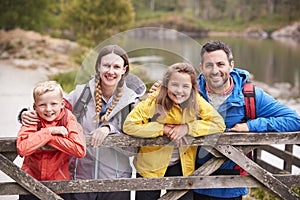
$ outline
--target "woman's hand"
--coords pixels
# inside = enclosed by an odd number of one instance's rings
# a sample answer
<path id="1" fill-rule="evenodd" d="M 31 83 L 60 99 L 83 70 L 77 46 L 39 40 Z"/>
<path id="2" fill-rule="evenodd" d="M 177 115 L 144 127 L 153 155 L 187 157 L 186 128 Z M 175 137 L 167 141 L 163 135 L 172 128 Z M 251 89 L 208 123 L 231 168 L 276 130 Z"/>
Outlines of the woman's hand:
<path id="1" fill-rule="evenodd" d="M 101 145 L 106 137 L 107 137 L 110 131 L 110 130 L 109 126 L 102 126 L 91 132 L 92 137 L 91 138 L 91 145 L 95 148 Z"/>
<path id="2" fill-rule="evenodd" d="M 37 111 L 31 110 L 29 111 L 24 111 L 21 116 L 22 122 L 23 125 L 26 126 L 38 124 L 38 122 L 40 122 L 39 118 L 36 112 Z"/>

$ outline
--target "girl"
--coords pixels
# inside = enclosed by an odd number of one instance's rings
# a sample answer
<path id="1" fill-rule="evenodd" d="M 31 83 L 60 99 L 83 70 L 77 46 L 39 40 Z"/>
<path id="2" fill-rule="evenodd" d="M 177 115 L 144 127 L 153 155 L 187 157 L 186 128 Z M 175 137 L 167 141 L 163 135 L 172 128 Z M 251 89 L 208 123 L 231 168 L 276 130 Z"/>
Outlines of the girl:
<path id="1" fill-rule="evenodd" d="M 187 144 L 186 134 L 196 137 L 225 131 L 225 125 L 222 118 L 213 108 L 213 107 L 202 98 L 197 91 L 196 74 L 194 68 L 190 64 L 184 63 L 176 63 L 168 68 L 164 76 L 160 90 L 153 93 L 144 101 L 140 102 L 127 117 L 124 123 L 123 129 L 126 134 L 147 138 L 153 138 L 166 135 L 176 146 L 149 146 L 141 147 L 138 154 L 134 157 L 134 164 L 138 172 L 137 177 L 143 177 L 148 178 L 170 176 L 189 176 L 194 170 L 197 146 L 183 146 L 183 142 Z M 136 196 L 136 200 L 153 199 L 158 199 L 160 196 L 160 191 L 137 191 Z"/>

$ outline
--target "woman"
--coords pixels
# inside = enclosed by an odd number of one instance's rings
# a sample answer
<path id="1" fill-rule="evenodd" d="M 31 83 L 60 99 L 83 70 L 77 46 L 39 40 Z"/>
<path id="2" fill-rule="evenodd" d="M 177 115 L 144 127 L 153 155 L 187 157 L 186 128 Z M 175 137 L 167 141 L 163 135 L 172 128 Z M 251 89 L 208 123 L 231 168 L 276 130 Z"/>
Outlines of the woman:
<path id="1" fill-rule="evenodd" d="M 117 147 L 107 148 L 109 147 L 99 147 L 108 134 L 122 134 L 122 125 L 124 120 L 131 109 L 131 107 L 138 103 L 139 99 L 144 93 L 146 88 L 143 82 L 135 76 L 130 75 L 125 79 L 129 72 L 129 61 L 126 52 L 120 47 L 116 45 L 108 45 L 101 50 L 98 56 L 95 67 L 96 73 L 95 77 L 88 82 L 92 97 L 87 105 L 86 112 L 83 117 L 79 122 L 82 126 L 85 135 L 91 135 L 91 143 L 92 147 L 87 147 L 87 152 L 85 157 L 80 159 L 73 157 L 70 163 L 70 171 L 72 179 L 93 179 L 116 178 L 130 178 L 132 174 L 132 168 L 131 168 L 128 155 L 130 152 Z M 110 192 L 74 193 L 73 199 L 86 199 L 90 200 L 97 199 L 113 199 L 130 200 L 130 191 L 125 192 Z M 80 97 L 85 85 L 78 85 L 67 97 L 73 107 Z M 32 121 L 32 114 L 25 112 L 22 116 L 23 122 L 29 123 L 29 117 Z M 130 88 L 126 85 L 133 85 L 135 89 Z"/>

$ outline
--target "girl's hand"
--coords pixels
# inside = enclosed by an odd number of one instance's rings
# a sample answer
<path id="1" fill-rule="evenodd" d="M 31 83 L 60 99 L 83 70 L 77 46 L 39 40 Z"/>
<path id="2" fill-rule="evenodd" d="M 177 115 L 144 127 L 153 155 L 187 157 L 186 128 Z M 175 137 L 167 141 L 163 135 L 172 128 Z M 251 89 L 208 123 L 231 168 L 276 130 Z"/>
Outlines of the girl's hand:
<path id="1" fill-rule="evenodd" d="M 184 143 L 187 144 L 188 144 L 188 141 L 186 137 L 185 136 L 180 139 L 173 140 L 173 142 L 177 148 L 181 147 Z"/>
<path id="2" fill-rule="evenodd" d="M 51 133 L 53 135 L 62 135 L 63 137 L 67 137 L 68 135 L 68 130 L 63 126 L 56 126 L 54 127 L 49 127 L 48 129 Z"/>
<path id="3" fill-rule="evenodd" d="M 38 123 L 39 122 L 40 122 L 39 118 L 36 112 L 37 111 L 32 110 L 30 111 L 24 111 L 21 116 L 22 122 L 23 125 L 25 126 L 34 125 Z"/>
<path id="4" fill-rule="evenodd" d="M 92 137 L 91 140 L 91 145 L 95 148 L 101 145 L 106 137 L 107 137 L 110 131 L 110 130 L 109 126 L 102 126 L 91 132 Z"/>
<path id="5" fill-rule="evenodd" d="M 188 142 L 185 136 L 188 132 L 188 128 L 187 124 L 181 124 L 179 125 L 165 125 L 164 128 L 164 133 L 168 136 L 169 139 L 173 141 L 176 145 L 178 147 L 182 146 L 182 145 L 184 141 L 187 145 L 188 143 Z M 166 130 L 167 133 L 165 133 Z"/>
<path id="6" fill-rule="evenodd" d="M 164 134 L 168 137 L 170 136 L 171 131 L 175 126 L 176 125 L 168 124 L 164 124 L 163 133 Z"/>

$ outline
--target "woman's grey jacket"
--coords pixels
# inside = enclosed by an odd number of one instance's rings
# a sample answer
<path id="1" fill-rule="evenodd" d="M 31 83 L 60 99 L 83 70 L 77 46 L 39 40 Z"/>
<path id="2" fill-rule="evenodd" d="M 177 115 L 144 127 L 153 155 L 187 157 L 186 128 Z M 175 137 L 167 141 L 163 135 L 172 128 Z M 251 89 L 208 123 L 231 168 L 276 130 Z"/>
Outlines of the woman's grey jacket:
<path id="1" fill-rule="evenodd" d="M 132 150 L 115 147 L 102 147 L 94 148 L 87 145 L 87 152 L 85 158 L 71 158 L 70 165 L 71 179 L 92 179 L 115 178 L 131 178 L 132 170 L 129 159 L 129 155 L 132 155 Z M 144 95 L 146 88 L 143 82 L 139 78 L 130 74 L 126 77 L 123 91 L 119 101 L 108 116 L 108 125 L 110 126 L 111 134 L 123 134 L 122 130 L 123 123 L 126 117 L 133 107 L 138 103 L 140 98 Z M 97 128 L 95 121 L 96 114 L 95 109 L 94 90 L 95 92 L 95 81 L 93 77 L 89 82 L 90 89 L 92 97 L 87 106 L 86 112 L 82 119 L 79 123 L 81 124 L 85 135 L 89 134 Z M 75 90 L 70 93 L 67 97 L 73 107 L 79 98 L 86 84 L 76 86 Z"/>

